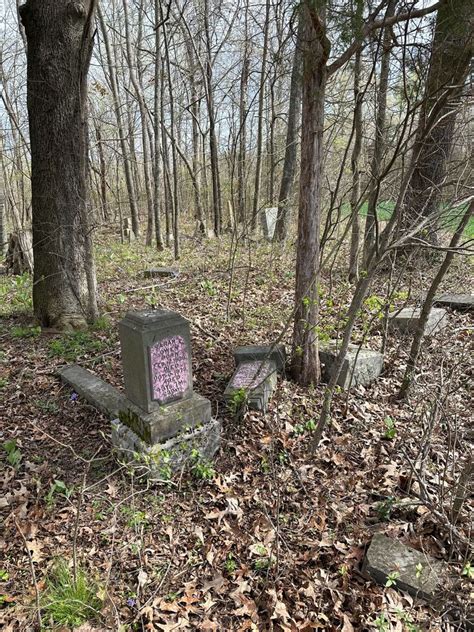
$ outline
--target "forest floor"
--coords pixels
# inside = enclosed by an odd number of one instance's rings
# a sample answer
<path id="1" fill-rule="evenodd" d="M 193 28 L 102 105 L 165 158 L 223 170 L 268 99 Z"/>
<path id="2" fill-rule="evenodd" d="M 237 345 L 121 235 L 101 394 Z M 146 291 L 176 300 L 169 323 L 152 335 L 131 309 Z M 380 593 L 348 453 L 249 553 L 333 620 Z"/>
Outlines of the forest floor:
<path id="1" fill-rule="evenodd" d="M 40 332 L 32 319 L 29 278 L 0 276 L 0 395 L 3 535 L 0 541 L 3 630 L 33 630 L 37 627 L 36 594 L 42 605 L 58 558 L 80 565 L 101 602 L 92 601 L 89 619 L 79 630 L 344 630 L 468 630 L 467 613 L 472 574 L 465 543 L 470 537 L 469 508 L 465 506 L 454 531 L 449 529 L 449 503 L 464 458 L 472 449 L 472 358 L 469 354 L 473 315 L 450 311 L 448 328 L 425 341 L 415 389 L 409 401 L 395 401 L 411 339 L 390 333 L 386 339 L 384 374 L 373 384 L 336 394 L 331 424 L 315 454 L 310 451 L 311 435 L 319 415 L 324 385 L 308 389 L 282 378 L 266 414 L 251 411 L 236 419 L 223 404 L 222 394 L 233 369 L 232 349 L 239 344 L 270 343 L 280 336 L 289 344 L 294 280 L 294 253 L 261 242 L 242 247 L 237 254 L 230 288 L 230 243 L 183 238 L 179 277 L 154 283 L 142 277 L 145 268 L 173 264 L 170 251 L 162 254 L 138 244 L 122 245 L 115 238 L 102 236 L 96 249 L 102 317 L 91 331 L 64 335 Z M 181 312 L 192 324 L 194 389 L 212 401 L 214 415 L 223 421 L 223 444 L 213 464 L 199 477 L 184 473 L 168 482 L 153 485 L 135 477 L 112 456 L 108 420 L 58 381 L 57 368 L 74 361 L 122 389 L 117 323 L 128 309 L 158 306 Z M 362 574 L 362 562 L 368 543 L 380 531 L 446 562 L 445 588 L 434 608 L 390 587 L 379 587 Z M 345 280 L 345 262 L 340 257 L 321 284 L 321 337 L 334 337 L 341 330 L 352 288 Z M 380 350 L 384 337 L 384 320 L 378 315 L 387 298 L 388 276 L 378 279 L 360 317 L 353 340 Z M 393 273 L 391 305 L 415 304 L 427 289 L 434 268 L 402 265 Z M 466 292 L 473 272 L 465 259 L 454 265 L 442 289 Z M 55 629 L 50 613 L 43 609 L 43 626 Z"/>

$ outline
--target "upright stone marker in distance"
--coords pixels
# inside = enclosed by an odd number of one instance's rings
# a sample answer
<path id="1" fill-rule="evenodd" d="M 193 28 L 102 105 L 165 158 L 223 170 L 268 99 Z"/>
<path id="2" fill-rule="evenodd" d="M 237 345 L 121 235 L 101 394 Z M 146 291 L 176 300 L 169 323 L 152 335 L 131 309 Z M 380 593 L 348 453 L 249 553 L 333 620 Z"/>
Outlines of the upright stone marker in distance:
<path id="1" fill-rule="evenodd" d="M 276 225 L 278 213 L 278 207 L 271 207 L 262 210 L 262 223 L 264 236 L 267 240 L 272 241 L 274 234 Z"/>

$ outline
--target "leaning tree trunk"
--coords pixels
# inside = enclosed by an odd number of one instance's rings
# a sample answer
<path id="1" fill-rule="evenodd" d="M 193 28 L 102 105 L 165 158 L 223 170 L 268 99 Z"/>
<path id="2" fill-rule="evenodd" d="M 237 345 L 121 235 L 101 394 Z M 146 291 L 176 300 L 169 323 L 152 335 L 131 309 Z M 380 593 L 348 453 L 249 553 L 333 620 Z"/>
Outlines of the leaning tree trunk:
<path id="1" fill-rule="evenodd" d="M 33 300 L 35 314 L 43 326 L 64 329 L 80 327 L 96 316 L 95 277 L 92 260 L 89 219 L 89 197 L 87 173 L 88 138 L 87 131 L 87 76 L 93 43 L 95 0 L 65 3 L 49 0 L 28 0 L 20 9 L 28 43 L 27 62 L 27 99 L 31 148 L 34 271 Z"/>
<path id="2" fill-rule="evenodd" d="M 425 90 L 424 100 L 420 115 L 413 154 L 415 163 L 411 180 L 406 197 L 406 223 L 411 226 L 426 218 L 432 218 L 428 230 L 428 239 L 432 242 L 436 242 L 436 235 L 440 198 L 453 141 L 453 132 L 460 98 L 472 59 L 474 48 L 474 0 L 452 0 L 441 4 L 438 10 L 435 34 L 433 40 L 430 64 Z"/>
<path id="3" fill-rule="evenodd" d="M 303 74 L 301 164 L 295 292 L 295 310 L 292 357 L 292 371 L 294 378 L 302 385 L 319 382 L 320 372 L 316 327 L 318 316 L 318 286 L 320 259 L 320 243 L 322 157 L 325 89 L 327 77 L 327 60 L 329 56 L 330 45 L 325 32 L 325 2 L 318 3 L 318 10 L 314 6 L 313 0 L 305 0 L 301 8 L 303 25 Z"/>

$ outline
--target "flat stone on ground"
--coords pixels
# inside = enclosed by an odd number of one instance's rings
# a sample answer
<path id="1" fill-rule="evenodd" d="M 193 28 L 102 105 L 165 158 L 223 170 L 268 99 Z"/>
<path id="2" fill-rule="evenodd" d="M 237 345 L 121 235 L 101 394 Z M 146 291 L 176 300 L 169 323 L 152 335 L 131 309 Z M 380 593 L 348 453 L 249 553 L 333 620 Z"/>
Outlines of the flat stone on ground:
<path id="1" fill-rule="evenodd" d="M 447 293 L 436 297 L 434 301 L 434 305 L 445 308 L 449 308 L 454 310 L 463 311 L 474 311 L 474 295 L 470 294 L 461 294 Z"/>
<path id="2" fill-rule="evenodd" d="M 156 268 L 145 270 L 143 274 L 145 278 L 174 278 L 179 276 L 179 270 L 176 268 L 164 267 Z"/>
<path id="3" fill-rule="evenodd" d="M 359 385 L 367 385 L 378 377 L 382 371 L 383 367 L 383 355 L 375 350 L 361 348 L 354 344 L 350 344 L 344 363 L 337 382 L 341 388 L 346 389 Z M 319 354 L 322 370 L 323 381 L 328 382 L 332 375 L 335 363 L 339 350 L 336 341 L 330 341 L 320 347 Z"/>
<path id="4" fill-rule="evenodd" d="M 286 347 L 282 344 L 278 344 L 274 345 L 254 345 L 240 346 L 234 349 L 234 357 L 236 365 L 238 365 L 243 362 L 247 362 L 257 360 L 263 361 L 266 360 L 271 360 L 275 362 L 278 371 L 282 373 L 285 369 L 286 359 Z"/>
<path id="5" fill-rule="evenodd" d="M 227 386 L 224 392 L 224 398 L 226 402 L 231 402 L 236 392 L 243 388 L 246 392 L 247 396 L 247 403 L 249 407 L 257 410 L 266 411 L 268 402 L 276 387 L 277 381 L 277 368 L 274 360 L 268 360 L 264 362 L 256 360 L 257 361 L 242 362 L 238 365 Z"/>
<path id="6" fill-rule="evenodd" d="M 418 308 L 408 307 L 392 313 L 388 315 L 390 328 L 399 330 L 399 331 L 413 334 L 418 326 L 419 318 L 421 310 Z M 448 321 L 446 310 L 441 308 L 432 308 L 429 315 L 425 330 L 425 335 L 430 336 L 441 330 L 446 326 Z"/>
<path id="7" fill-rule="evenodd" d="M 443 563 L 427 556 L 424 554 L 382 534 L 375 534 L 367 551 L 364 566 L 365 571 L 374 581 L 385 586 L 389 574 L 395 579 L 397 587 L 416 597 L 430 600 L 434 597 L 443 575 Z"/>

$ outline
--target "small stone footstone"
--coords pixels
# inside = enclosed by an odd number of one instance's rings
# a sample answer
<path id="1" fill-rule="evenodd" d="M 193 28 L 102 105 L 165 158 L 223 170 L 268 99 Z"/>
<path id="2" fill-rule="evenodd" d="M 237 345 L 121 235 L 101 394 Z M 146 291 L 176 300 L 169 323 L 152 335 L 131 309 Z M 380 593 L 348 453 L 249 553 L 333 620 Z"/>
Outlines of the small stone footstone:
<path id="1" fill-rule="evenodd" d="M 373 580 L 382 585 L 386 585 L 388 577 L 395 582 L 396 587 L 414 596 L 427 600 L 432 600 L 441 581 L 444 569 L 443 563 L 427 556 L 424 554 L 382 534 L 375 534 L 367 551 L 364 563 L 364 570 Z"/>
<path id="2" fill-rule="evenodd" d="M 146 465 L 148 471 L 154 478 L 159 471 L 162 479 L 164 465 L 172 470 L 179 468 L 194 455 L 199 454 L 199 458 L 211 459 L 220 445 L 221 422 L 212 418 L 210 401 L 193 392 L 189 323 L 179 314 L 166 310 L 146 310 L 138 312 L 128 312 L 119 325 L 125 390 L 125 395 L 88 371 L 77 366 L 64 367 L 60 372 L 61 378 L 73 387 L 76 392 L 112 419 L 112 442 L 123 457 L 140 465 Z"/>
<path id="3" fill-rule="evenodd" d="M 367 385 L 378 377 L 382 371 L 383 367 L 383 355 L 375 350 L 361 348 L 354 344 L 350 344 L 337 383 L 340 387 L 346 390 L 354 386 L 363 385 Z M 337 341 L 330 341 L 320 347 L 319 356 L 322 367 L 322 376 L 324 381 L 328 382 L 332 376 L 336 360 L 339 352 Z"/>
<path id="4" fill-rule="evenodd" d="M 282 344 L 277 344 L 275 345 L 254 345 L 240 346 L 234 349 L 234 357 L 236 365 L 239 365 L 240 363 L 258 360 L 263 361 L 268 359 L 275 362 L 278 372 L 284 372 L 286 361 L 286 347 Z"/>
<path id="5" fill-rule="evenodd" d="M 156 268 L 145 270 L 143 274 L 145 278 L 176 278 L 179 274 L 179 270 L 176 268 L 162 267 L 160 268 Z"/>
<path id="6" fill-rule="evenodd" d="M 433 304 L 440 307 L 447 308 L 460 311 L 474 311 L 474 295 L 470 294 L 460 294 L 446 293 L 435 298 Z"/>
<path id="7" fill-rule="evenodd" d="M 251 408 L 265 412 L 267 408 L 268 402 L 277 384 L 277 368 L 276 363 L 272 360 L 267 360 L 263 362 L 259 359 L 254 361 L 242 362 L 238 365 L 231 379 L 224 392 L 224 398 L 226 402 L 230 403 L 239 391 L 245 390 L 247 398 L 247 405 Z"/>
<path id="8" fill-rule="evenodd" d="M 271 207 L 269 208 L 263 209 L 261 217 L 262 217 L 262 224 L 264 236 L 267 240 L 272 241 L 274 234 L 276 225 L 278 213 L 278 207 Z"/>
<path id="9" fill-rule="evenodd" d="M 402 332 L 414 333 L 418 325 L 421 309 L 411 307 L 402 309 L 396 312 L 393 312 L 388 315 L 390 328 L 397 329 Z M 446 310 L 441 308 L 432 308 L 429 315 L 425 330 L 425 335 L 430 336 L 441 330 L 447 325 L 448 320 Z"/>

